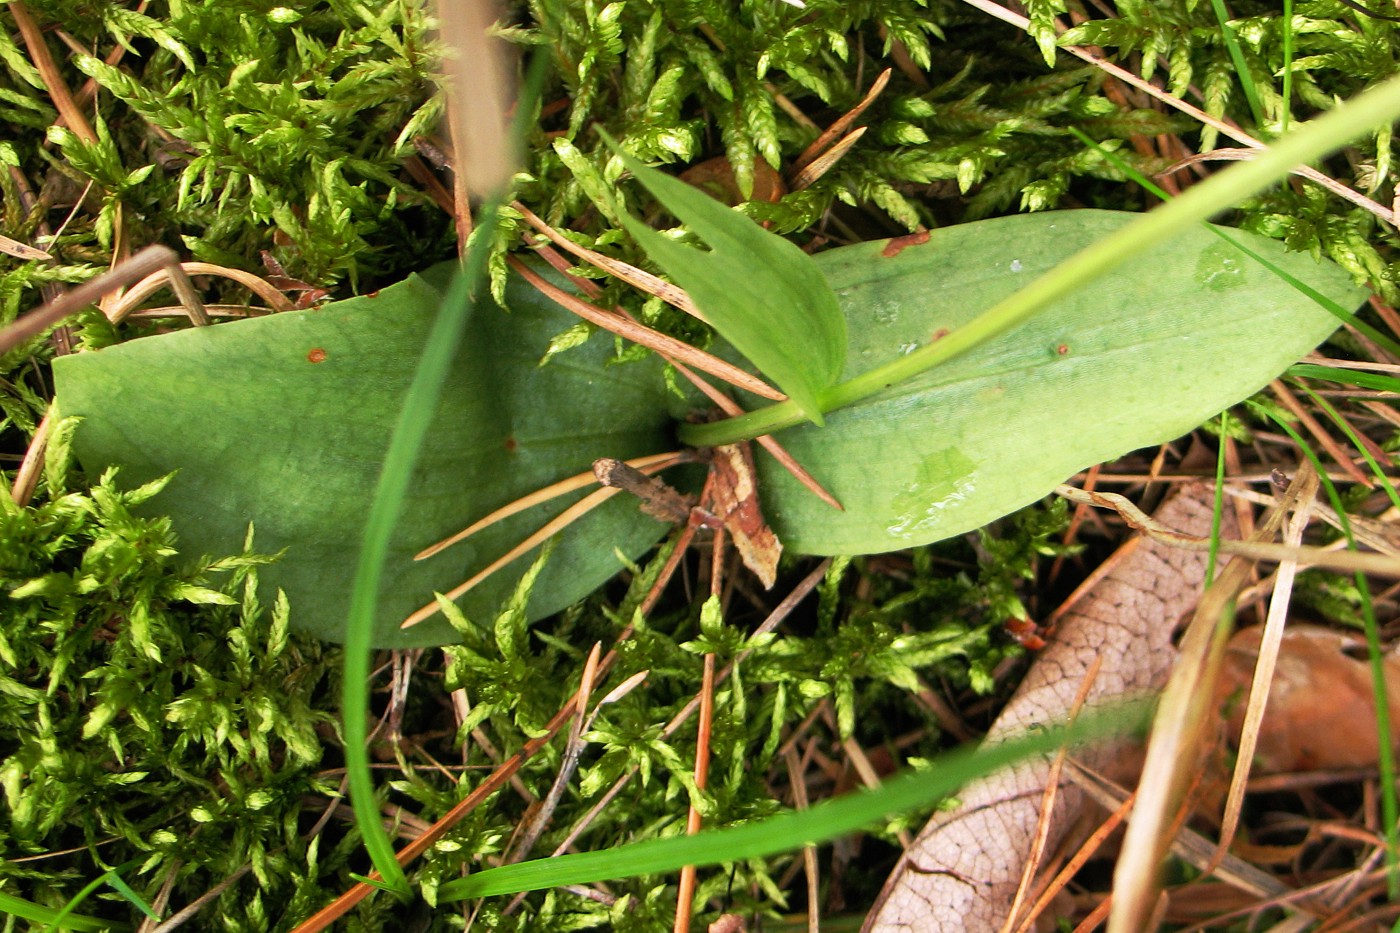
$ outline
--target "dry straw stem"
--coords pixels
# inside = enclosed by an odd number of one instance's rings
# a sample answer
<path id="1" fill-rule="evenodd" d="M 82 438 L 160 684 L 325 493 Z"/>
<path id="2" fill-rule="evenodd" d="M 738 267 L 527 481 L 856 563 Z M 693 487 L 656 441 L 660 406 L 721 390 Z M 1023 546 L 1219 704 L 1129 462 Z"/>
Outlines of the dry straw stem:
<path id="1" fill-rule="evenodd" d="M 1316 547 L 1279 544 L 1257 539 L 1245 541 L 1218 541 L 1218 552 L 1258 561 L 1280 562 L 1291 561 L 1301 566 L 1315 566 L 1348 573 L 1361 572 L 1400 579 L 1400 559 L 1386 555 L 1348 551 L 1335 551 Z M 1209 551 L 1212 545 L 1211 539 L 1184 534 L 1159 524 L 1124 497 L 1115 493 L 1089 492 L 1062 485 L 1056 488 L 1055 493 L 1071 501 L 1114 510 L 1133 528 L 1154 539 L 1173 546 L 1196 550 Z"/>
<path id="2" fill-rule="evenodd" d="M 1322 905 L 1312 902 L 1314 895 L 1338 883 L 1334 880 L 1306 889 L 1290 889 L 1273 875 L 1232 854 L 1225 856 L 1215 872 L 1215 877 L 1237 889 L 1267 900 L 1274 905 L 1287 905 L 1321 920 L 1331 913 Z M 1067 761 L 1066 771 L 1070 780 L 1100 805 L 1115 814 L 1142 797 L 1141 789 L 1131 794 L 1106 776 L 1084 767 L 1072 758 Z M 1215 843 L 1188 828 L 1182 828 L 1170 842 L 1171 851 L 1186 863 L 1200 869 L 1209 864 L 1217 848 Z M 1257 910 L 1260 905 L 1251 905 L 1250 910 Z"/>
<path id="3" fill-rule="evenodd" d="M 189 275 L 215 275 L 230 279 L 242 285 L 262 299 L 276 312 L 293 310 L 293 304 L 285 295 L 264 279 L 242 270 L 204 262 L 185 262 L 172 264 L 142 279 L 104 310 L 112 324 L 119 323 L 134 312 L 139 305 L 169 283 L 181 298 L 182 305 L 188 310 L 190 306 L 185 302 L 184 289 L 189 288 Z"/>
<path id="4" fill-rule="evenodd" d="M 471 193 L 479 197 L 488 197 L 504 189 L 515 171 L 516 162 L 508 126 L 511 99 L 508 60 L 503 42 L 488 35 L 498 16 L 495 4 L 485 0 L 439 0 L 439 21 L 446 47 L 454 51 L 445 62 L 450 78 L 449 112 L 453 132 L 457 174 Z"/>
<path id="5" fill-rule="evenodd" d="M 29 503 L 37 486 L 38 479 L 42 466 L 52 424 L 53 407 L 51 403 L 36 428 L 13 482 L 9 496 L 16 505 L 23 507 Z"/>
<path id="6" fill-rule="evenodd" d="M 1248 778 L 1284 633 L 1293 585 L 1298 568 L 1297 561 L 1285 560 L 1278 567 L 1248 699 L 1235 767 L 1231 780 L 1220 835 L 1220 843 L 1207 874 L 1227 853 L 1238 826 Z M 1310 461 L 1304 460 L 1295 479 L 1297 508 L 1289 514 L 1284 524 L 1283 540 L 1286 545 L 1298 546 L 1312 514 L 1320 481 Z"/>
<path id="7" fill-rule="evenodd" d="M 1400 560 L 1400 529 L 1396 529 L 1393 523 L 1374 519 L 1359 515 L 1348 515 L 1348 522 L 1357 541 L 1376 550 Z M 1271 497 L 1248 489 L 1237 489 L 1227 485 L 1225 489 L 1226 494 L 1244 501 L 1260 505 L 1272 505 L 1275 500 Z M 1311 513 L 1338 531 L 1344 531 L 1343 524 L 1331 507 L 1322 502 L 1314 502 Z M 1346 546 L 1345 542 L 1339 540 L 1329 547 L 1340 549 Z"/>
<path id="8" fill-rule="evenodd" d="M 1232 604 L 1253 569 L 1253 561 L 1236 556 L 1203 595 L 1181 641 L 1181 652 L 1155 713 L 1136 804 L 1115 870 L 1108 933 L 1139 933 L 1150 928 L 1159 890 L 1161 862 L 1171 843 L 1173 819 L 1198 768 L 1206 723 L 1212 719 L 1210 712 L 1224 648 L 1233 624 Z M 1287 512 L 1295 509 L 1308 484 L 1296 478 L 1275 509 L 1261 522 L 1253 538 L 1260 543 L 1273 538 Z"/>
<path id="9" fill-rule="evenodd" d="M 657 297 L 703 322 L 709 323 L 683 289 L 639 268 L 589 249 L 569 239 L 554 229 L 517 200 L 511 206 L 520 213 L 528 223 L 562 249 L 646 293 Z"/>
<path id="10" fill-rule="evenodd" d="M 97 135 L 69 91 L 44 39 L 42 32 L 23 2 L 19 0 L 9 0 L 8 7 L 24 41 L 31 60 L 39 72 L 62 123 L 66 123 L 73 133 L 87 143 L 97 143 Z"/>
<path id="11" fill-rule="evenodd" d="M 146 248 L 118 266 L 64 293 L 57 298 L 15 321 L 0 333 L 0 353 L 8 352 L 21 343 L 44 332 L 84 308 L 97 302 L 107 293 L 138 281 L 162 269 L 178 269 L 179 265 L 176 254 L 165 246 L 154 245 Z M 207 314 L 202 316 L 203 308 L 195 296 L 195 305 L 185 305 L 192 321 L 197 324 L 209 324 Z M 182 271 L 177 274 L 188 286 L 188 280 Z M 188 295 L 193 296 L 192 286 Z"/>
<path id="12" fill-rule="evenodd" d="M 602 487 L 579 500 L 516 545 L 477 574 L 442 595 L 448 601 L 456 600 L 502 568 L 534 548 L 541 545 L 551 537 L 617 494 L 621 490 L 611 487 Z M 436 600 L 411 613 L 401 624 L 401 628 L 407 629 L 431 617 L 441 610 L 441 603 Z M 678 453 L 671 456 L 671 461 L 661 466 L 655 466 L 655 470 L 685 462 L 687 458 Z M 591 471 L 587 475 L 589 482 L 596 481 Z M 514 508 L 514 503 L 504 508 Z M 462 534 L 456 540 L 466 536 Z"/>
<path id="13" fill-rule="evenodd" d="M 520 498 L 491 513 L 459 532 L 422 550 L 415 556 L 415 560 L 421 560 L 432 556 L 494 524 L 513 515 L 556 498 L 593 485 L 598 480 L 593 470 L 589 470 L 565 479 Z M 674 451 L 637 458 L 624 462 L 629 466 L 647 475 L 651 475 L 678 463 L 694 459 L 681 452 Z"/>
<path id="14" fill-rule="evenodd" d="M 0 234 L 0 253 L 27 260 L 53 259 L 52 255 L 44 251 Z"/>
<path id="15" fill-rule="evenodd" d="M 887 85 L 893 69 L 886 68 L 873 82 L 866 94 L 857 104 L 835 121 L 812 142 L 797 158 L 793 163 L 792 170 L 799 173 L 816 160 L 834 141 L 846 135 L 856 120 L 874 101 Z M 817 173 L 812 178 L 819 177 L 821 173 Z"/>
<path id="16" fill-rule="evenodd" d="M 1265 149 L 1265 144 L 1246 133 L 1231 123 L 1217 119 L 1185 101 L 1158 88 L 1134 74 L 1110 62 L 1094 51 L 1078 46 L 1061 46 L 1062 50 L 1076 56 L 1137 89 L 1254 150 Z M 1311 180 L 1333 193 L 1369 211 L 1393 226 L 1396 222 L 1395 212 L 1340 183 L 1319 173 L 1299 170 L 1298 174 Z M 968 4 L 1024 31 L 1029 31 L 1030 23 L 1028 18 L 989 0 L 963 0 Z M 1247 152 L 1224 157 L 1231 159 L 1252 159 L 1257 155 Z M 1240 150 L 1221 150 L 1230 153 L 1240 153 Z M 1063 27 L 1057 22 L 1058 31 L 1064 31 Z M 1168 171 L 1177 171 L 1178 166 Z"/>
<path id="17" fill-rule="evenodd" d="M 542 278 L 517 257 L 511 256 L 508 261 L 513 269 L 526 281 L 543 294 L 585 320 L 613 333 L 667 356 L 672 357 L 740 388 L 771 400 L 782 401 L 787 397 L 736 366 L 669 336 L 653 330 L 622 316 L 604 311 L 579 299 Z"/>
<path id="18" fill-rule="evenodd" d="M 1053 757 L 1046 778 L 1035 833 L 1030 851 L 1026 857 L 1021 878 L 1001 929 L 1001 933 L 1014 933 L 1019 927 L 1031 925 L 1039 911 L 1033 910 L 1023 924 L 1017 925 L 1018 916 L 1031 890 L 1048 842 L 1055 803 L 1061 783 L 1061 773 L 1068 755 L 1069 747 L 1061 747 Z M 1081 680 L 1069 712 L 1069 720 L 1077 719 L 1081 713 L 1103 663 L 1103 655 L 1098 655 L 1093 659 Z"/>

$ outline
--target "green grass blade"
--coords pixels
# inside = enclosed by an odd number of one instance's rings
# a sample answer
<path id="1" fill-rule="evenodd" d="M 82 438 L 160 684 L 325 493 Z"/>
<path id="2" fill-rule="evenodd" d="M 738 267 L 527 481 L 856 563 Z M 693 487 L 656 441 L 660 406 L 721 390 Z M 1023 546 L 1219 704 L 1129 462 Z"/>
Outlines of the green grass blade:
<path id="1" fill-rule="evenodd" d="M 127 867 L 134 867 L 139 861 L 133 861 L 125 865 L 107 872 L 99 880 L 103 880 L 146 916 L 152 920 L 158 922 L 162 919 L 157 912 L 133 889 L 123 880 L 118 872 Z"/>
<path id="2" fill-rule="evenodd" d="M 1400 378 L 1381 374 L 1308 363 L 1297 363 L 1288 370 L 1289 375 L 1299 377 L 1321 379 L 1337 383 L 1357 386 L 1363 388 L 1400 394 Z"/>
<path id="3" fill-rule="evenodd" d="M 1346 436 L 1367 462 L 1373 474 L 1384 490 L 1395 508 L 1400 509 L 1400 496 L 1378 462 L 1348 422 L 1338 412 L 1334 406 L 1323 397 L 1306 385 L 1302 385 L 1301 388 L 1315 404 L 1324 411 Z"/>
<path id="4" fill-rule="evenodd" d="M 760 821 L 689 836 L 645 841 L 603 851 L 539 859 L 483 871 L 443 885 L 438 892 L 439 902 L 519 892 L 556 886 L 675 871 L 686 865 L 710 865 L 777 854 L 845 835 L 889 816 L 948 796 L 970 780 L 1024 759 L 1054 751 L 1063 745 L 1145 724 L 1146 707 L 1130 706 L 1086 716 L 1070 726 L 1054 727 L 987 748 L 961 749 L 940 757 L 933 770 L 899 775 L 873 791 L 863 791 L 824 801 L 802 811 L 790 810 Z"/>
<path id="5" fill-rule="evenodd" d="M 1236 73 L 1257 127 L 1264 127 L 1265 118 L 1259 94 L 1234 31 L 1229 22 L 1230 17 L 1223 0 L 1212 0 L 1212 6 L 1221 30 L 1222 37 L 1235 68 Z"/>
<path id="6" fill-rule="evenodd" d="M 821 395 L 821 407 L 828 412 L 875 394 L 958 355 L 1014 327 L 1051 302 L 1078 289 L 1137 254 L 1284 178 L 1294 166 L 1318 159 L 1379 124 L 1388 123 L 1400 113 L 1400 79 L 1393 78 L 1274 143 L 1256 158 L 1222 171 L 1127 226 L 1110 239 L 1096 243 L 988 310 L 973 322 L 897 360 L 833 387 Z M 795 425 L 803 419 L 799 407 L 790 401 L 773 405 L 734 419 L 680 427 L 679 438 L 693 446 L 713 446 L 748 439 Z"/>
<path id="7" fill-rule="evenodd" d="M 1207 590 L 1213 583 L 1216 570 L 1223 515 L 1226 463 L 1226 453 L 1230 419 L 1229 410 L 1220 413 L 1219 434 L 1220 442 L 1218 446 L 1216 470 L 1212 508 L 1212 518 L 1209 547 L 1204 586 Z"/>
<path id="8" fill-rule="evenodd" d="M 1283 63 L 1282 72 L 1282 101 L 1280 115 L 1280 133 L 1287 133 L 1290 127 L 1292 100 L 1294 51 L 1293 16 L 1293 0 L 1283 0 L 1283 10 L 1281 22 L 1281 39 Z"/>
<path id="9" fill-rule="evenodd" d="M 346 628 L 342 698 L 347 775 L 353 811 L 365 846 L 386 887 L 407 897 L 411 890 L 382 824 L 368 761 L 367 705 L 376 609 L 383 568 L 395 526 L 408 491 L 413 465 L 428 431 L 441 388 L 473 304 L 473 297 L 485 280 L 488 249 L 485 242 L 470 251 L 464 265 L 449 287 L 425 346 L 393 434 L 369 512 L 352 593 L 351 609 Z M 482 212 L 477 224 L 483 229 L 493 228 L 498 206 L 492 202 Z"/>
<path id="10" fill-rule="evenodd" d="M 1247 247 L 1219 227 L 1206 224 L 1206 228 L 1227 241 L 1301 292 L 1311 298 L 1343 323 L 1356 329 L 1368 338 L 1394 355 L 1400 356 L 1400 342 L 1357 318 L 1355 314 L 1296 278 Z M 1072 127 L 1071 132 L 1143 187 L 1164 202 L 1172 200 L 1172 196 L 1124 161 L 1118 155 L 1103 148 L 1081 131 Z"/>
<path id="11" fill-rule="evenodd" d="M 96 931 L 127 928 L 124 924 L 113 923 L 96 918 L 70 912 L 104 881 L 102 876 L 84 886 L 61 910 L 56 910 L 0 891 L 0 914 L 12 916 L 38 923 L 46 924 L 48 930 Z"/>

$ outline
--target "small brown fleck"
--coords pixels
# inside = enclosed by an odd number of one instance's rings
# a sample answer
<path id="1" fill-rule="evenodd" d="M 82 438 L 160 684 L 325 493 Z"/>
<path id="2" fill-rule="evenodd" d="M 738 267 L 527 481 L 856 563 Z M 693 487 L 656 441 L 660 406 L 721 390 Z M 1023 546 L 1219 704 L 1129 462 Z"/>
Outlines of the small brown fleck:
<path id="1" fill-rule="evenodd" d="M 1070 352 L 1070 347 L 1066 344 L 1061 343 L 1056 348 L 1057 355 L 1064 356 Z"/>
<path id="2" fill-rule="evenodd" d="M 508 436 L 505 441 L 505 448 L 507 452 L 514 452 L 518 446 L 518 441 L 512 436 Z"/>
<path id="3" fill-rule="evenodd" d="M 365 297 L 371 299 L 377 298 L 379 294 L 379 290 L 376 289 L 366 294 Z"/>
<path id="4" fill-rule="evenodd" d="M 882 250 L 881 255 L 885 258 L 894 258 L 907 247 L 921 245 L 929 241 L 930 233 L 926 230 L 902 236 L 891 238 Z"/>
<path id="5" fill-rule="evenodd" d="M 949 334 L 950 330 L 947 328 L 940 328 L 931 335 L 930 342 L 936 342 Z"/>
<path id="6" fill-rule="evenodd" d="M 314 348 L 307 353 L 307 360 L 312 363 L 318 363 L 322 362 L 327 358 L 327 354 L 325 350 L 321 348 Z"/>

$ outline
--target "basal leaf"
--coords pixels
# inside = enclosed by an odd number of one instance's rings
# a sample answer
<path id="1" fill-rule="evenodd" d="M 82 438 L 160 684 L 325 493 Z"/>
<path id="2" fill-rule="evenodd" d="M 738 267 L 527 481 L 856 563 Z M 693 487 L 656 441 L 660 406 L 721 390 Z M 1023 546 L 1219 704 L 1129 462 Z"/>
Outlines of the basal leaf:
<path id="1" fill-rule="evenodd" d="M 149 507 L 173 516 L 185 555 L 236 553 L 252 521 L 260 552 L 288 549 L 285 557 L 262 572 L 264 586 L 285 588 L 292 600 L 294 626 L 330 639 L 340 640 L 366 511 L 399 409 L 451 265 L 380 291 L 323 307 L 149 338 L 55 361 L 61 411 L 84 418 L 73 444 L 82 463 L 93 475 L 110 464 L 120 465 L 127 486 L 176 470 L 178 475 Z M 572 316 L 518 281 L 509 290 L 509 314 L 489 302 L 475 309 L 435 418 L 391 551 L 378 613 L 376 644 L 387 647 L 438 644 L 455 640 L 452 628 L 439 617 L 400 633 L 398 625 L 408 613 L 471 576 L 573 500 L 565 500 L 514 517 L 426 561 L 414 562 L 413 554 L 527 492 L 588 469 L 595 456 L 632 457 L 674 447 L 659 364 L 652 361 L 611 366 L 611 340 L 599 338 L 539 367 L 550 338 L 573 323 Z M 635 504 L 619 497 L 567 531 L 533 590 L 529 616 L 536 618 L 580 600 L 621 568 L 613 549 L 636 557 L 664 533 L 664 525 L 638 514 Z M 530 561 L 528 555 L 463 599 L 467 617 L 490 619 Z"/>
<path id="2" fill-rule="evenodd" d="M 977 528 L 1034 501 L 1080 469 L 1180 435 L 1259 389 L 1328 336 L 1338 323 L 1332 315 L 1209 230 L 1197 228 L 1099 278 L 1093 286 L 1046 308 L 1012 331 L 866 401 L 829 413 L 823 430 L 802 426 L 778 433 L 777 438 L 846 508 L 838 514 L 799 486 L 765 454 L 758 459 L 766 515 L 787 548 L 804 554 L 871 553 L 935 541 Z M 815 257 L 839 295 L 848 320 L 847 379 L 950 332 L 1085 246 L 1124 227 L 1135 214 L 1082 210 L 1014 216 L 935 230 L 925 243 L 897 249 L 877 241 L 830 251 Z M 1365 298 L 1342 269 L 1258 236 L 1230 230 L 1230 236 L 1347 309 Z"/>
<path id="3" fill-rule="evenodd" d="M 823 423 L 820 396 L 841 373 L 846 345 L 846 321 L 817 263 L 794 244 L 772 234 L 688 184 L 649 167 L 624 152 L 608 139 L 621 161 L 652 194 L 711 248 L 707 252 L 676 242 L 619 209 L 618 213 L 627 229 L 651 257 L 683 287 L 715 329 L 781 389 L 818 425 Z"/>
<path id="4" fill-rule="evenodd" d="M 1041 497 L 1081 468 L 1179 435 L 1258 389 L 1329 335 L 1337 321 L 1308 298 L 1210 231 L 1199 228 L 1104 276 L 1090 289 L 1051 305 L 1015 329 L 881 394 L 828 414 L 825 428 L 804 425 L 780 432 L 780 440 L 846 507 L 839 514 L 811 495 L 760 453 L 760 493 L 769 522 L 791 552 L 818 554 L 872 553 L 935 541 L 979 527 Z M 253 521 L 259 551 L 289 550 L 263 577 L 291 595 L 294 625 L 338 638 L 368 500 L 446 268 L 365 297 L 294 313 L 141 340 L 54 362 L 61 411 L 84 417 L 73 446 L 90 473 L 118 463 L 128 486 L 179 470 L 169 487 L 148 506 L 172 515 L 187 555 L 236 553 Z M 573 323 L 567 313 L 517 282 L 508 291 L 511 314 L 487 304 L 475 309 L 393 550 L 376 639 L 384 647 L 455 641 L 453 629 L 440 619 L 400 633 L 402 617 L 489 563 L 562 508 L 563 503 L 528 511 L 428 561 L 413 563 L 410 555 L 525 493 L 586 470 L 593 459 L 658 453 L 675 445 L 663 372 L 655 362 L 609 365 L 611 342 L 598 338 L 538 366 L 551 338 Z M 837 293 L 845 320 L 843 379 L 852 378 L 941 337 L 1088 244 L 1121 229 L 1135 215 L 1085 210 L 1003 218 L 934 231 L 925 243 L 877 242 L 831 250 L 814 260 Z M 565 533 L 534 589 L 527 616 L 535 619 L 585 596 L 619 569 L 613 550 L 638 556 L 664 529 L 620 497 Z M 1234 230 L 1231 235 L 1301 282 L 1347 308 L 1364 297 L 1341 268 Z M 462 600 L 468 617 L 491 618 L 530 561 L 528 556 Z"/>

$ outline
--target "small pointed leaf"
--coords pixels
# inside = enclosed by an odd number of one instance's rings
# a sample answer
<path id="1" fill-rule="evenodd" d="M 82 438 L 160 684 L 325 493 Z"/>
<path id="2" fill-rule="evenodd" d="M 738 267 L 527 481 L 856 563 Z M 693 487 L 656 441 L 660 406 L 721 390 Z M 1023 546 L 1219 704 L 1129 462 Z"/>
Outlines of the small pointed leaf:
<path id="1" fill-rule="evenodd" d="M 690 185 L 647 166 L 625 153 L 605 134 L 605 138 L 629 171 L 667 208 L 710 247 L 709 252 L 680 244 L 620 210 L 616 211 L 630 233 L 646 251 L 688 294 L 718 332 L 791 398 L 815 424 L 823 424 L 820 395 L 841 374 L 846 346 L 846 322 L 835 296 L 816 263 L 796 245 L 769 232 Z"/>

